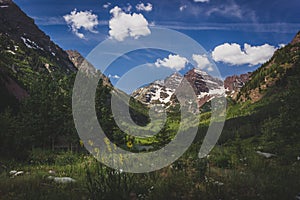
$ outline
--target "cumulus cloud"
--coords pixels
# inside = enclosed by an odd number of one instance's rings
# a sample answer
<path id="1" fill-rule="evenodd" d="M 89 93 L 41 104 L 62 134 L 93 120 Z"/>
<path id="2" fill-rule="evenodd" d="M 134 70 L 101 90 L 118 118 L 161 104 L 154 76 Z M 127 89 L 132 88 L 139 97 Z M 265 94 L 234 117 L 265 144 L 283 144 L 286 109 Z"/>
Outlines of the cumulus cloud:
<path id="1" fill-rule="evenodd" d="M 187 7 L 187 5 L 183 5 L 179 7 L 179 10 L 182 11 L 186 9 Z"/>
<path id="2" fill-rule="evenodd" d="M 84 34 L 79 32 L 80 29 L 83 29 L 90 32 L 97 33 L 97 32 L 94 28 L 99 24 L 98 20 L 98 16 L 92 13 L 92 11 L 79 11 L 78 13 L 76 9 L 74 9 L 71 13 L 64 16 L 63 17 L 66 22 L 71 28 L 73 33 L 77 36 L 82 39 L 85 38 Z"/>
<path id="3" fill-rule="evenodd" d="M 109 73 L 108 78 L 116 79 L 120 79 L 120 76 L 116 75 L 112 75 L 110 74 Z"/>
<path id="4" fill-rule="evenodd" d="M 144 11 L 148 12 L 152 11 L 153 7 L 151 3 L 143 4 L 145 3 L 140 3 L 136 5 L 136 9 L 139 11 Z"/>
<path id="5" fill-rule="evenodd" d="M 129 14 L 125 13 L 122 9 L 117 6 L 110 10 L 111 15 L 112 13 L 112 17 L 109 23 L 109 29 L 110 27 L 109 33 L 110 37 L 117 40 L 118 41 L 122 41 L 127 37 L 132 37 L 136 39 L 140 37 L 141 36 L 146 36 L 150 34 L 151 32 L 149 28 L 149 24 L 148 22 L 142 14 L 132 13 L 134 14 Z"/>
<path id="6" fill-rule="evenodd" d="M 211 0 L 194 0 L 194 2 L 199 2 L 204 3 L 205 2 L 209 2 Z"/>
<path id="7" fill-rule="evenodd" d="M 178 71 L 184 68 L 188 64 L 188 60 L 184 57 L 182 57 L 178 55 L 173 55 L 171 54 L 167 57 L 169 58 L 164 58 L 163 60 L 159 59 L 155 62 L 155 66 L 158 67 L 166 67 L 177 70 Z"/>
<path id="8" fill-rule="evenodd" d="M 247 64 L 251 66 L 265 63 L 267 61 L 272 57 L 277 48 L 268 44 L 266 44 L 259 46 L 252 46 L 246 43 L 244 44 L 244 48 L 242 49 L 240 45 L 235 43 L 229 44 L 230 43 L 225 43 L 223 44 L 218 46 L 213 50 L 212 55 L 213 59 L 218 62 L 222 62 L 227 63 L 233 65 L 240 65 Z"/>
<path id="9" fill-rule="evenodd" d="M 197 63 L 197 68 L 202 69 L 202 70 L 205 69 L 209 71 L 213 71 L 212 65 L 208 58 L 206 54 L 201 55 L 195 54 L 192 55 L 193 60 Z"/>

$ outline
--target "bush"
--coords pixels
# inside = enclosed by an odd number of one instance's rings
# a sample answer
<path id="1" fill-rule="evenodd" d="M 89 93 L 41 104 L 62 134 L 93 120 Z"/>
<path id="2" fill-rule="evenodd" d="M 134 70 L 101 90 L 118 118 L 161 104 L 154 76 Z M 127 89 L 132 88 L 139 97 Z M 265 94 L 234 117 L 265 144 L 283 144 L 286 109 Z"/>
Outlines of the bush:
<path id="1" fill-rule="evenodd" d="M 79 157 L 78 155 L 73 153 L 69 151 L 67 152 L 63 152 L 57 155 L 56 154 L 55 160 L 55 164 L 58 165 L 65 166 L 63 165 L 68 165 L 68 164 L 70 165 L 76 163 L 78 161 Z"/>
<path id="2" fill-rule="evenodd" d="M 55 154 L 51 151 L 49 150 L 35 149 L 33 150 L 32 150 L 29 156 L 29 161 L 31 164 L 35 164 L 39 165 L 44 164 L 54 164 L 55 162 Z"/>
<path id="3" fill-rule="evenodd" d="M 71 152 L 54 152 L 50 150 L 35 149 L 30 153 L 29 157 L 29 161 L 31 164 L 40 165 L 58 165 L 62 166 L 69 165 L 76 163 L 80 158 L 78 155 Z"/>
<path id="4" fill-rule="evenodd" d="M 231 168 L 231 156 L 229 154 L 223 153 L 222 154 L 216 155 L 215 155 L 212 160 L 215 166 L 222 168 Z"/>

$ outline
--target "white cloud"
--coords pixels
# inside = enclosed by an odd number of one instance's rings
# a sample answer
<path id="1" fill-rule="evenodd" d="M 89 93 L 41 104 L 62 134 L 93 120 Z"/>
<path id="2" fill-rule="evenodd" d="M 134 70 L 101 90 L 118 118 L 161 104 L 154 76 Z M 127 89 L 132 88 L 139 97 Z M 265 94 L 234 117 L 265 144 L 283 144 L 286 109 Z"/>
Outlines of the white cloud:
<path id="1" fill-rule="evenodd" d="M 102 8 L 105 8 L 106 9 L 110 7 L 111 4 L 112 3 L 108 2 L 102 6 L 104 7 Z"/>
<path id="2" fill-rule="evenodd" d="M 218 46 L 213 50 L 212 55 L 213 59 L 218 62 L 222 62 L 227 63 L 233 65 L 240 65 L 247 64 L 252 66 L 255 65 L 262 64 L 269 60 L 272 56 L 277 48 L 268 44 L 266 44 L 259 46 L 252 46 L 246 43 L 245 42 L 244 47 L 242 50 L 240 45 L 235 43 L 229 44 L 230 43 L 225 43 L 223 44 Z"/>
<path id="3" fill-rule="evenodd" d="M 78 13 L 76 9 L 74 9 L 71 13 L 64 16 L 63 16 L 65 21 L 71 28 L 74 34 L 80 38 L 85 38 L 84 34 L 79 32 L 79 31 L 81 28 L 87 31 L 94 32 L 92 33 L 96 33 L 98 32 L 93 29 L 99 24 L 98 20 L 98 16 L 94 14 L 92 14 L 92 11 L 79 11 Z"/>
<path id="4" fill-rule="evenodd" d="M 164 58 L 163 60 L 159 59 L 155 62 L 155 66 L 158 67 L 166 67 L 177 70 L 178 71 L 184 68 L 188 64 L 188 60 L 184 57 L 182 57 L 178 55 L 173 55 L 171 54 L 167 57 L 169 58 Z"/>
<path id="5" fill-rule="evenodd" d="M 112 75 L 110 74 L 109 73 L 108 78 L 116 79 L 120 79 L 120 76 L 116 75 Z"/>
<path id="6" fill-rule="evenodd" d="M 144 11 L 148 12 L 152 11 L 153 7 L 151 3 L 147 3 L 147 5 L 143 3 L 138 4 L 136 5 L 136 9 L 139 11 Z"/>
<path id="7" fill-rule="evenodd" d="M 204 3 L 205 2 L 209 2 L 211 0 L 194 0 L 194 2 L 199 2 Z"/>
<path id="8" fill-rule="evenodd" d="M 286 46 L 286 44 L 282 44 L 284 43 L 280 44 L 279 43 L 279 48 L 282 48 Z"/>
<path id="9" fill-rule="evenodd" d="M 131 6 L 128 2 L 127 7 L 122 8 L 127 12 L 130 12 L 132 10 L 132 6 Z"/>
<path id="10" fill-rule="evenodd" d="M 251 12 L 247 13 L 240 8 L 240 6 L 233 2 L 230 4 L 222 4 L 218 6 L 214 7 L 211 8 L 206 11 L 206 15 L 210 16 L 214 14 L 216 14 L 226 16 L 230 16 L 242 19 L 243 17 L 245 18 L 249 18 L 253 19 L 254 16 L 251 16 L 254 14 Z"/>
<path id="11" fill-rule="evenodd" d="M 179 7 L 179 10 L 182 11 L 186 9 L 187 7 L 187 5 L 183 5 Z"/>
<path id="12" fill-rule="evenodd" d="M 193 60 L 197 63 L 197 68 L 201 69 L 204 70 L 202 69 L 207 69 L 209 71 L 213 71 L 212 65 L 207 56 L 208 55 L 202 54 L 204 55 L 193 54 L 192 56 Z"/>
<path id="13" fill-rule="evenodd" d="M 118 41 L 122 41 L 127 37 L 132 37 L 136 39 L 140 37 L 141 36 L 146 36 L 150 34 L 151 32 L 149 28 L 148 29 L 149 24 L 142 14 L 132 13 L 134 14 L 129 14 L 125 13 L 122 9 L 117 6 L 110 10 L 111 15 L 112 13 L 112 18 L 109 22 L 109 29 L 110 27 L 109 33 L 110 37 L 115 39 Z"/>

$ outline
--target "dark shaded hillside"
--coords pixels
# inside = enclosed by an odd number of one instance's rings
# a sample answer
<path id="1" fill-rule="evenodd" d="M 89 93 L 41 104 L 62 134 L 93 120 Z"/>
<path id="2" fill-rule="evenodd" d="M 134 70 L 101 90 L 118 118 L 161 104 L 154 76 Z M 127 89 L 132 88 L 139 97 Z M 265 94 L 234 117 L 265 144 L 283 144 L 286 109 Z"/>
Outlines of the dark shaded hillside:
<path id="1" fill-rule="evenodd" d="M 6 86 L 7 80 L 8 82 L 7 77 L 2 71 L 2 74 L 0 69 L 0 94 L 1 98 L 0 105 L 0 113 L 3 112 L 3 109 L 10 105 L 10 106 L 15 107 L 19 106 L 18 105 L 18 101 L 15 95 L 14 95 L 10 92 L 9 91 Z"/>
<path id="2" fill-rule="evenodd" d="M 273 152 L 279 155 L 280 159 L 284 160 L 288 163 L 293 161 L 298 156 L 300 148 L 299 144 L 300 140 L 300 106 L 300 42 L 299 44 L 300 33 L 298 33 L 292 42 L 285 47 L 277 50 L 271 60 L 262 66 L 253 73 L 248 83 L 242 88 L 237 101 L 232 101 L 228 111 L 228 116 L 222 136 L 219 142 L 223 143 L 234 138 L 238 135 L 243 139 L 252 138 L 253 144 L 253 149 L 259 146 L 265 150 Z"/>
<path id="3" fill-rule="evenodd" d="M 15 158 L 26 159 L 29 149 L 36 147 L 47 148 L 54 148 L 59 141 L 64 141 L 62 145 L 67 146 L 79 142 L 74 128 L 71 109 L 71 93 L 74 80 L 74 75 L 77 70 L 69 59 L 67 53 L 51 41 L 49 36 L 42 32 L 34 23 L 33 19 L 29 18 L 16 4 L 9 0 L 0 0 L 0 92 L 1 97 L 0 102 L 0 144 L 1 157 L 5 157 L 10 155 Z M 19 156 L 16 152 L 20 152 Z"/>
<path id="4" fill-rule="evenodd" d="M 3 110 L 6 106 L 16 107 L 15 100 L 20 101 L 29 95 L 32 84 L 39 75 L 46 74 L 53 76 L 56 73 L 69 74 L 77 70 L 76 69 L 68 57 L 67 53 L 51 41 L 49 37 L 36 26 L 33 19 L 29 18 L 17 5 L 10 0 L 1 0 L 0 3 L 0 52 L 0 89 L 1 97 L 0 110 Z"/>

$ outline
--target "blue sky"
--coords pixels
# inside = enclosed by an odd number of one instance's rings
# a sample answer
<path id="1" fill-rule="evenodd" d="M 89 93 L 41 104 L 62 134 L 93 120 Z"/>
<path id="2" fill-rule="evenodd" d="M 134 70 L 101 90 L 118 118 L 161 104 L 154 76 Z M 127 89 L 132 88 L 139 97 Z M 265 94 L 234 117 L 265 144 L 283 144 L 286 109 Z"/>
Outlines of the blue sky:
<path id="1" fill-rule="evenodd" d="M 200 67 L 206 65 L 206 71 L 210 71 L 206 60 L 214 61 L 220 72 L 222 77 L 234 74 L 239 74 L 254 70 L 270 57 L 276 48 L 288 43 L 300 29 L 300 16 L 299 12 L 300 4 L 299 0 L 220 0 L 127 0 L 104 0 L 66 0 L 62 1 L 54 0 L 14 0 L 30 17 L 34 18 L 37 25 L 59 45 L 64 49 L 75 49 L 85 56 L 101 42 L 110 38 L 118 43 L 131 38 L 138 40 L 151 34 L 151 27 L 158 27 L 169 28 L 181 32 L 199 43 L 206 50 L 206 54 L 195 56 L 196 65 Z M 134 68 L 135 65 L 147 64 L 151 63 L 165 73 L 166 69 L 183 72 L 192 67 L 189 62 L 181 55 L 176 55 L 171 52 L 152 50 L 133 52 L 116 60 L 104 73 L 111 76 L 111 80 L 115 84 L 123 74 Z M 139 27 L 141 31 L 134 31 L 134 27 Z M 130 30 L 124 34 L 120 33 L 125 30 Z"/>

